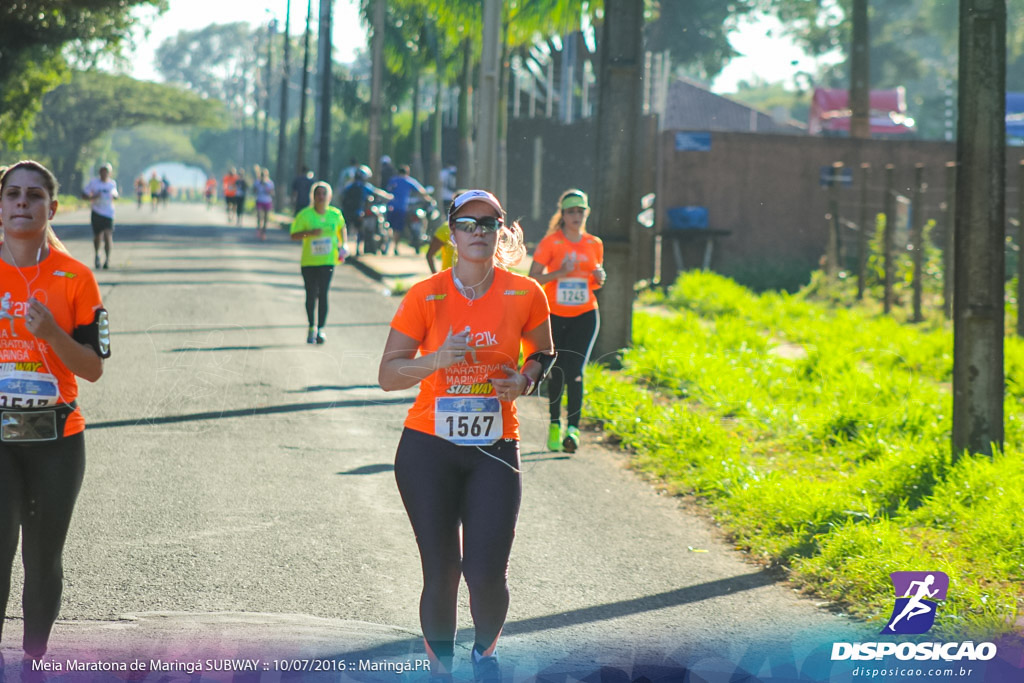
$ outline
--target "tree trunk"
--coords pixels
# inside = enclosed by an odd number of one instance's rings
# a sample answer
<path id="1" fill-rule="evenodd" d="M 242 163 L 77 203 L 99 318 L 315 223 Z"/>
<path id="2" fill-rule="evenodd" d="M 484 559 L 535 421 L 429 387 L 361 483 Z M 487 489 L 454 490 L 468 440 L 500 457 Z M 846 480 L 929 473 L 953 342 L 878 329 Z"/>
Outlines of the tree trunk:
<path id="1" fill-rule="evenodd" d="M 851 138 L 862 139 L 870 139 L 870 81 L 868 0 L 854 0 L 852 16 L 853 29 L 851 57 L 851 81 L 849 99 L 851 110 L 850 133 Z"/>
<path id="2" fill-rule="evenodd" d="M 369 165 L 376 170 L 376 182 L 380 184 L 380 160 L 382 153 L 381 121 L 382 115 L 383 61 L 384 30 L 386 15 L 386 0 L 375 0 L 373 20 L 373 32 L 371 44 L 372 69 L 369 132 Z"/>
<path id="3" fill-rule="evenodd" d="M 469 38 L 464 38 L 462 44 L 462 71 L 460 75 L 460 90 L 458 100 L 458 164 L 459 186 L 463 188 L 472 188 L 476 183 L 476 176 L 474 164 L 474 152 L 472 108 L 472 44 Z"/>
<path id="4" fill-rule="evenodd" d="M 421 82 L 421 68 L 417 62 L 415 69 L 412 110 L 412 124 L 411 128 L 412 142 L 411 175 L 417 179 L 423 179 L 422 132 L 420 128 L 419 110 L 419 106 Z"/>
<path id="5" fill-rule="evenodd" d="M 501 0 L 483 0 L 483 23 L 482 52 L 480 70 L 479 113 L 477 132 L 477 161 L 476 186 L 497 193 L 498 115 L 501 61 Z"/>
<path id="6" fill-rule="evenodd" d="M 275 207 L 280 211 L 285 205 L 286 190 L 288 179 L 293 175 L 288 173 L 286 164 L 287 150 L 287 137 L 288 103 L 290 71 L 290 0 L 287 3 L 284 37 L 280 106 L 277 157 L 275 173 Z"/>
<path id="7" fill-rule="evenodd" d="M 590 220 L 594 231 L 604 242 L 607 283 L 598 293 L 601 310 L 601 329 L 595 348 L 594 360 L 616 366 L 620 361 L 619 350 L 631 345 L 631 328 L 636 264 L 632 238 L 637 224 L 634 216 L 639 210 L 639 187 L 635 187 L 641 137 L 640 120 L 643 56 L 642 28 L 644 0 L 605 0 L 605 15 L 601 30 L 599 92 L 596 137 L 596 185 L 593 192 L 593 215 Z"/>
<path id="8" fill-rule="evenodd" d="M 435 105 L 432 133 L 432 140 L 430 160 L 431 172 L 431 184 L 435 187 L 434 197 L 439 206 L 443 207 L 442 196 L 443 190 L 441 176 L 441 171 L 444 165 L 443 152 L 443 96 L 444 92 L 442 46 L 438 44 L 435 56 L 436 62 Z"/>
<path id="9" fill-rule="evenodd" d="M 502 25 L 503 29 L 502 35 L 501 56 L 499 63 L 500 72 L 498 84 L 497 119 L 497 134 L 496 141 L 497 147 L 495 177 L 496 181 L 495 187 L 499 197 L 507 202 L 507 168 L 508 146 L 508 111 L 509 107 L 508 99 L 509 79 L 511 70 L 509 66 L 509 26 L 507 8 L 503 13 Z"/>
<path id="10" fill-rule="evenodd" d="M 319 67 L 318 71 L 320 86 L 319 114 L 317 118 L 319 133 L 317 145 L 318 149 L 317 160 L 317 175 L 320 180 L 331 181 L 330 150 L 331 114 L 332 96 L 331 92 L 332 76 L 332 49 L 331 38 L 332 8 L 333 0 L 321 0 L 318 51 L 318 57 Z"/>
<path id="11" fill-rule="evenodd" d="M 953 413 L 952 446 L 954 459 L 965 451 L 990 455 L 1003 444 L 1004 358 L 1003 351 L 1004 317 L 1005 146 L 1006 7 L 1004 0 L 960 0 L 959 123 L 957 145 L 958 162 L 955 227 Z"/>
<path id="12" fill-rule="evenodd" d="M 304 39 L 304 51 L 300 101 L 299 125 L 296 160 L 296 174 L 304 174 L 308 167 L 306 159 L 306 126 L 309 80 L 310 43 L 312 12 L 312 0 L 307 0 L 307 15 Z M 298 198 L 297 202 L 301 202 L 303 198 Z"/>

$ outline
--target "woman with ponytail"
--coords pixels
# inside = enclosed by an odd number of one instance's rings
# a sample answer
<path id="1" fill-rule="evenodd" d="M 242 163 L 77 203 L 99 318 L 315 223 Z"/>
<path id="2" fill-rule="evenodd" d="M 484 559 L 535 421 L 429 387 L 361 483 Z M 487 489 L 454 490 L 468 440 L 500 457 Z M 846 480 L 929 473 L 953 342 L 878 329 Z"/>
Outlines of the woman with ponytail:
<path id="1" fill-rule="evenodd" d="M 76 376 L 95 383 L 102 375 L 104 359 L 110 356 L 107 317 L 94 276 L 87 266 L 72 258 L 49 225 L 58 208 L 57 183 L 51 172 L 36 161 L 21 161 L 9 167 L 0 179 L 0 219 L 3 225 L 3 240 L 0 244 L 0 357 L 18 362 L 0 362 L 0 637 L 11 586 L 12 566 L 20 534 L 24 569 L 23 610 L 23 648 L 26 658 L 41 659 L 46 652 L 50 633 L 59 613 L 63 584 L 62 554 L 74 506 L 83 480 L 85 463 L 84 418 L 76 403 L 78 392 Z"/>

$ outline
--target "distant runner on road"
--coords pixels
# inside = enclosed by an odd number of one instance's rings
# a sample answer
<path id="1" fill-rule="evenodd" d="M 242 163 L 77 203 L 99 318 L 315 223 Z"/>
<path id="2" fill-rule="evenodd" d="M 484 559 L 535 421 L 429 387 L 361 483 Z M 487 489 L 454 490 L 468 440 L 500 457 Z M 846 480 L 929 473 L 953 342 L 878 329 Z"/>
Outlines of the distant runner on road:
<path id="1" fill-rule="evenodd" d="M 153 171 L 148 182 L 148 186 L 150 197 L 152 211 L 156 211 L 159 205 L 162 191 L 163 184 L 155 171 Z"/>
<path id="2" fill-rule="evenodd" d="M 11 585 L 12 565 L 20 533 L 24 574 L 22 601 L 24 654 L 30 660 L 40 660 L 46 652 L 51 631 L 60 610 L 63 585 L 62 555 L 74 507 L 83 480 L 85 465 L 84 418 L 76 403 L 78 391 L 76 375 L 94 383 L 103 375 L 103 359 L 110 356 L 107 317 L 95 278 L 87 267 L 71 257 L 48 223 L 57 210 L 57 183 L 51 172 L 36 161 L 17 162 L 0 179 L 0 203 L 4 226 L 4 240 L 0 248 L 0 290 L 13 299 L 11 311 L 16 318 L 17 339 L 0 339 L 0 352 L 24 354 L 22 362 L 5 364 L 0 370 L 0 632 L 1 636 Z"/>
<path id="3" fill-rule="evenodd" d="M 419 386 L 419 394 L 407 417 L 395 459 L 395 476 L 420 552 L 424 582 L 420 605 L 421 626 L 433 676 L 450 676 L 454 654 L 458 587 L 463 575 L 468 586 L 475 630 L 472 662 L 476 681 L 498 681 L 502 678 L 495 649 L 509 608 L 507 571 L 521 497 L 519 433 L 514 399 L 532 392 L 554 360 L 546 300 L 537 282 L 506 270 L 520 260 L 525 252 L 521 227 L 504 225 L 502 205 L 491 193 L 473 189 L 454 199 L 448 219 L 458 254 L 456 265 L 410 288 L 392 321 L 379 370 L 379 383 L 386 392 Z M 519 367 L 520 349 L 527 355 Z"/>
<path id="4" fill-rule="evenodd" d="M 327 338 L 324 331 L 328 310 L 328 293 L 335 265 L 345 257 L 344 239 L 345 225 L 341 212 L 330 204 L 332 194 L 330 185 L 325 182 L 317 182 L 312 185 L 310 205 L 300 211 L 293 221 L 290 232 L 291 239 L 303 241 L 300 265 L 306 293 L 305 306 L 309 326 L 306 341 L 310 344 L 324 344 Z"/>
<path id="5" fill-rule="evenodd" d="M 255 195 L 255 202 L 257 221 L 257 233 L 258 239 L 265 240 L 267 226 L 270 212 L 273 206 L 273 196 L 275 187 L 273 182 L 270 178 L 269 169 L 263 168 L 260 176 L 255 179 L 253 185 L 253 191 Z"/>
<path id="6" fill-rule="evenodd" d="M 212 177 L 208 177 L 205 184 L 204 193 L 207 209 L 210 209 L 213 205 L 216 199 L 216 191 L 217 183 L 216 179 Z"/>
<path id="7" fill-rule="evenodd" d="M 230 168 L 222 178 L 222 192 L 225 199 L 225 203 L 228 220 L 230 221 L 234 215 L 236 205 L 235 198 L 237 192 L 236 185 L 238 178 L 238 171 L 234 168 Z"/>
<path id="8" fill-rule="evenodd" d="M 112 171 L 110 164 L 104 164 L 99 169 L 97 178 L 93 178 L 83 189 L 82 197 L 91 201 L 92 206 L 91 219 L 95 256 L 94 263 L 96 270 L 101 267 L 100 248 L 101 240 L 104 247 L 105 258 L 102 263 L 103 270 L 109 268 L 113 237 L 115 211 L 113 201 L 119 197 L 116 182 L 110 176 Z"/>
<path id="9" fill-rule="evenodd" d="M 559 200 L 558 210 L 551 218 L 548 231 L 536 248 L 529 275 L 543 286 L 550 305 L 552 334 L 558 358 L 548 383 L 550 425 L 547 445 L 549 450 L 575 452 L 580 444 L 579 425 L 584 393 L 584 372 L 600 327 L 598 304 L 593 291 L 603 286 L 606 276 L 603 266 L 603 242 L 586 230 L 586 221 L 590 211 L 587 194 L 574 188 L 563 193 Z M 561 405 L 563 390 L 568 394 L 567 425 L 564 433 L 561 428 Z"/>

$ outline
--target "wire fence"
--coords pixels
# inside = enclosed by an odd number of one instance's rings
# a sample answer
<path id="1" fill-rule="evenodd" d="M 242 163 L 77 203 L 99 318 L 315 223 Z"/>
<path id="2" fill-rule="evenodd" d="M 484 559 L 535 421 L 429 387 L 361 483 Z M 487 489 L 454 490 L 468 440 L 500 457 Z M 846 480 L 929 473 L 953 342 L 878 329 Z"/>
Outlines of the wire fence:
<path id="1" fill-rule="evenodd" d="M 829 231 L 824 270 L 830 279 L 855 274 L 858 300 L 874 295 L 881 297 L 884 313 L 890 314 L 899 297 L 909 294 L 913 322 L 924 320 L 926 304 L 938 306 L 947 318 L 952 316 L 954 262 L 955 258 L 954 223 L 956 196 L 956 165 L 952 161 L 939 168 L 916 164 L 911 185 L 895 183 L 896 167 L 890 163 L 881 168 L 864 164 L 853 169 L 836 161 L 824 183 L 828 197 L 826 219 Z M 1006 206 L 1005 264 L 1007 280 L 1017 277 L 1017 302 L 1024 300 L 1024 260 L 1020 259 L 1024 232 L 1021 219 L 1024 214 L 1024 165 L 1022 161 L 1015 179 L 1005 188 Z M 1024 318 L 1018 315 L 1017 333 L 1024 336 Z M 936 295 L 925 298 L 926 290 Z"/>

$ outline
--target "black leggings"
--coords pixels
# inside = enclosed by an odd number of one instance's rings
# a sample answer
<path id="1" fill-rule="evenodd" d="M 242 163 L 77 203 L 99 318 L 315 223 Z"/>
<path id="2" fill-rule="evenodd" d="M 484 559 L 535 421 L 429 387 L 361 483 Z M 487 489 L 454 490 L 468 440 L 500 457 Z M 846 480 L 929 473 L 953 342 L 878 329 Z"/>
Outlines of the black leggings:
<path id="1" fill-rule="evenodd" d="M 396 455 L 395 474 L 400 493 L 412 525 L 420 552 L 424 582 L 420 605 L 420 617 L 424 638 L 432 656 L 446 671 L 450 671 L 456 631 L 457 599 L 460 575 L 465 577 L 468 588 L 477 649 L 484 654 L 493 649 L 503 626 L 509 604 L 508 565 L 521 498 L 521 477 L 519 471 L 519 441 L 503 440 L 487 447 L 459 446 L 435 436 L 406 428 L 403 433 Z"/>
<path id="2" fill-rule="evenodd" d="M 569 426 L 578 427 L 582 408 L 584 388 L 583 377 L 584 368 L 589 359 L 599 328 L 600 323 L 598 311 L 595 309 L 574 317 L 550 316 L 553 341 L 557 356 L 548 379 L 548 393 L 550 421 L 557 424 L 560 420 L 561 400 L 564 389 L 567 394 L 567 421 Z"/>
<path id="3" fill-rule="evenodd" d="M 62 554 L 75 502 L 84 477 L 85 461 L 84 432 L 52 442 L 20 445 L 0 443 L 0 636 L 10 591 L 12 567 L 21 530 L 24 573 L 23 607 L 24 623 L 23 650 L 30 655 L 40 656 L 45 653 L 51 630 L 60 610 L 63 582 Z"/>
<path id="4" fill-rule="evenodd" d="M 334 266 L 302 266 L 301 270 L 306 292 L 305 304 L 309 326 L 324 327 L 327 318 L 328 308 L 328 292 L 333 274 Z M 315 313 L 319 314 L 314 324 Z M 317 311 L 317 302 L 319 302 L 319 310 Z"/>

